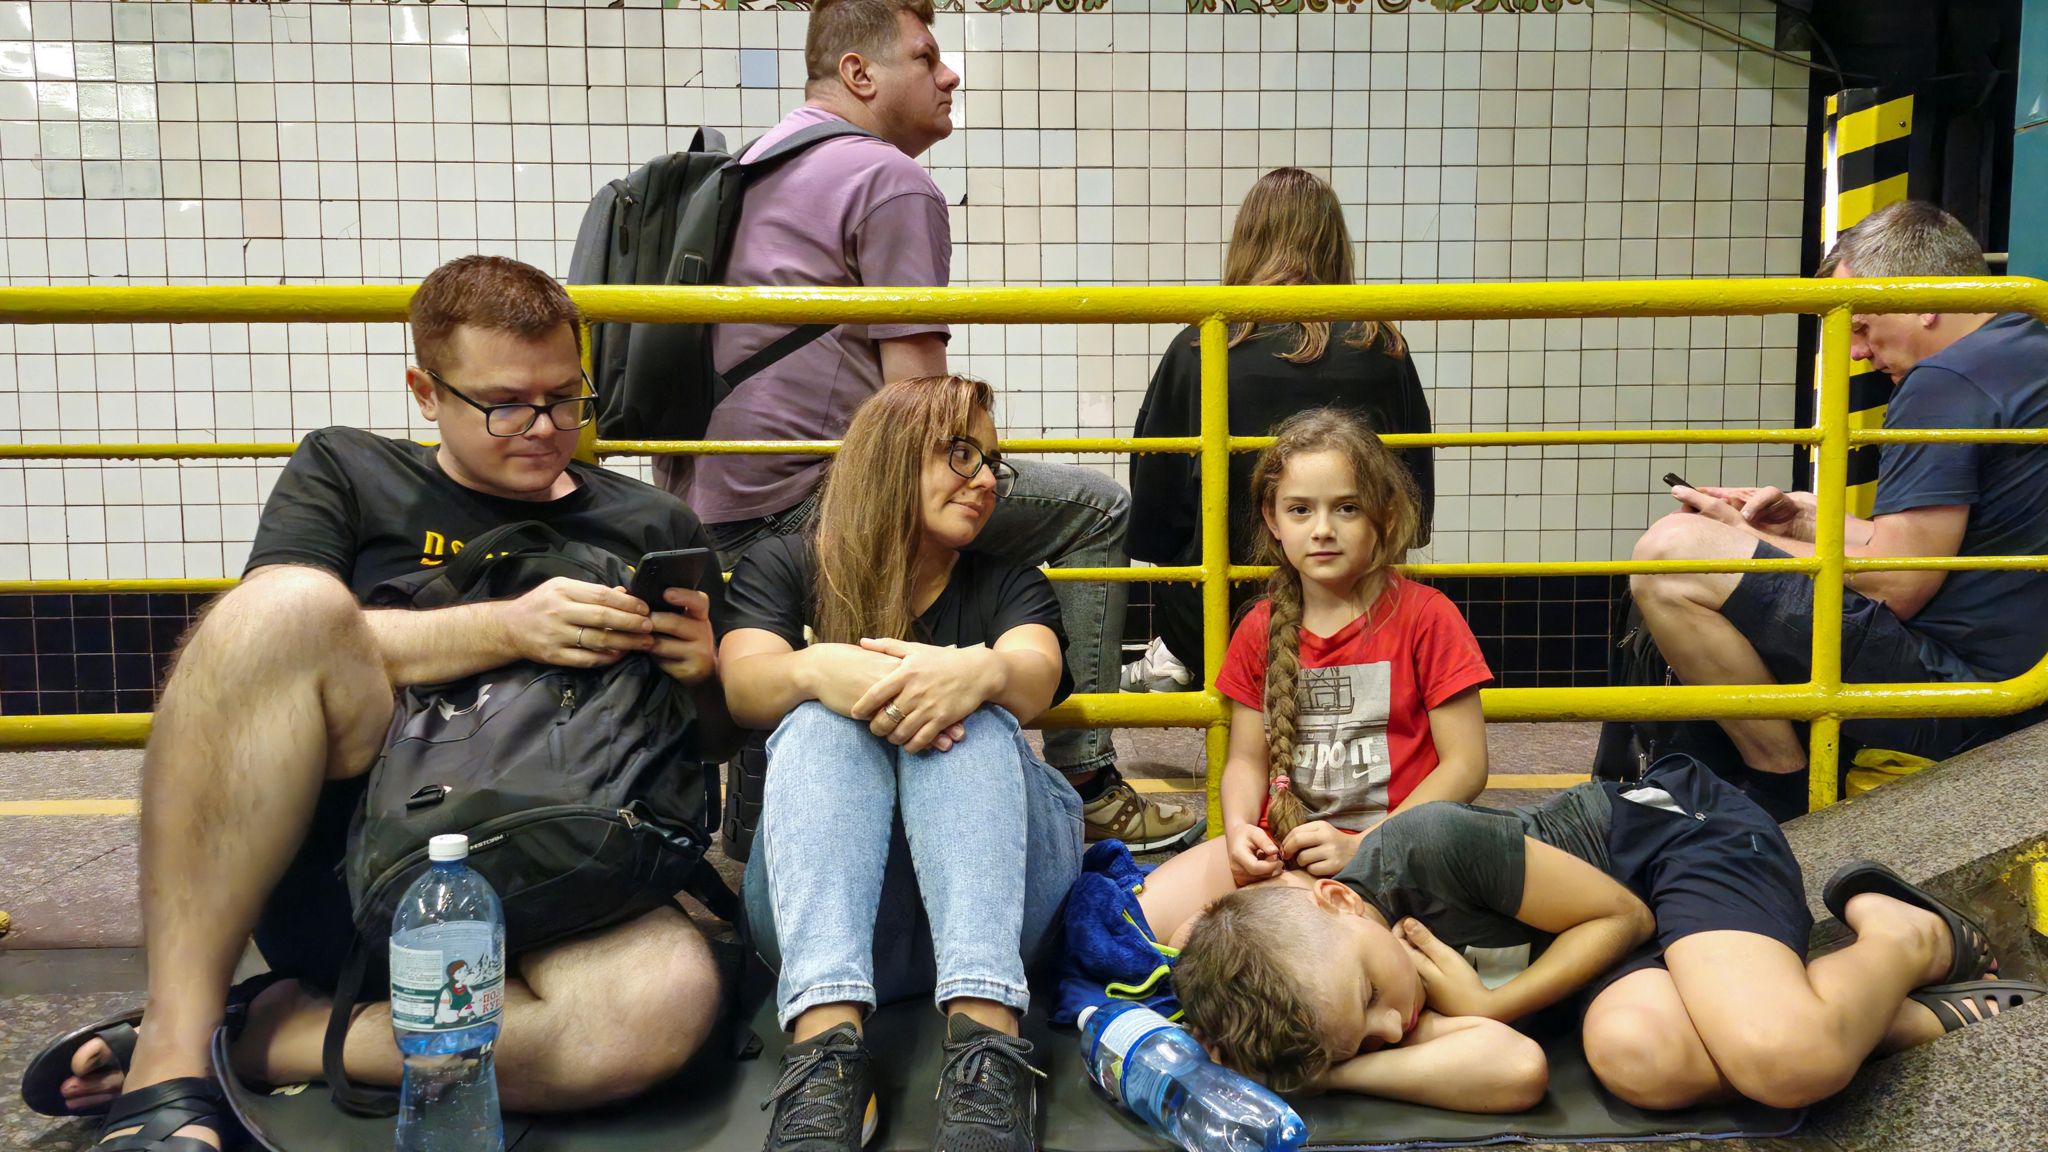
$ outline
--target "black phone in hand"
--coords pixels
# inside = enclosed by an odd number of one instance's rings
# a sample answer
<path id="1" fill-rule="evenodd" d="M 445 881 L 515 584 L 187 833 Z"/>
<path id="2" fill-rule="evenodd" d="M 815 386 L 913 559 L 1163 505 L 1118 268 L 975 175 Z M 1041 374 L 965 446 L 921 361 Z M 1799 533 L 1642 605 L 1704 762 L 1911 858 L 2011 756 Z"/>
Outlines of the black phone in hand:
<path id="1" fill-rule="evenodd" d="M 668 589 L 678 587 L 700 589 L 707 574 L 717 574 L 717 556 L 711 548 L 688 548 L 649 553 L 643 556 L 635 569 L 627 590 L 629 594 L 643 601 L 653 611 L 670 610 L 662 594 Z"/>

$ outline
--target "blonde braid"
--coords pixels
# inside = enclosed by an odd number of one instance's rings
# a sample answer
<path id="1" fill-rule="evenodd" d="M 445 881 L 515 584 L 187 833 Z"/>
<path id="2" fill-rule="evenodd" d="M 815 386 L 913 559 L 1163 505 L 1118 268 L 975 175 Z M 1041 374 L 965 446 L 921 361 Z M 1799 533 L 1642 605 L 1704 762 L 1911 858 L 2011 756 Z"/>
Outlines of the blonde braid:
<path id="1" fill-rule="evenodd" d="M 1264 692 L 1270 795 L 1266 816 L 1268 832 L 1276 844 L 1284 842 L 1288 835 L 1307 818 L 1306 808 L 1290 779 L 1297 735 L 1299 656 L 1302 609 L 1302 594 L 1299 574 L 1284 562 L 1277 567 L 1268 584 L 1269 614 L 1267 663 Z"/>

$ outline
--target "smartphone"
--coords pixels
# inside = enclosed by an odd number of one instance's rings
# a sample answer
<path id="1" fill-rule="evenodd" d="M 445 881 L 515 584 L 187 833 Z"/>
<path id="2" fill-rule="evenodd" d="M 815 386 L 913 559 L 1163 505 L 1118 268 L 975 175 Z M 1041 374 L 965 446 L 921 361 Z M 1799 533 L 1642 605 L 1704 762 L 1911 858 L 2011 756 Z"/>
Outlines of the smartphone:
<path id="1" fill-rule="evenodd" d="M 713 550 L 706 548 L 689 548 L 649 553 L 643 556 L 634 571 L 628 590 L 629 594 L 643 601 L 654 611 L 670 610 L 662 595 L 667 589 L 677 587 L 699 589 L 707 573 L 717 573 L 717 557 Z"/>
<path id="2" fill-rule="evenodd" d="M 1690 488 L 1695 487 L 1674 472 L 1667 472 L 1662 478 L 1662 482 L 1668 486 L 1677 487 L 1681 486 Z"/>

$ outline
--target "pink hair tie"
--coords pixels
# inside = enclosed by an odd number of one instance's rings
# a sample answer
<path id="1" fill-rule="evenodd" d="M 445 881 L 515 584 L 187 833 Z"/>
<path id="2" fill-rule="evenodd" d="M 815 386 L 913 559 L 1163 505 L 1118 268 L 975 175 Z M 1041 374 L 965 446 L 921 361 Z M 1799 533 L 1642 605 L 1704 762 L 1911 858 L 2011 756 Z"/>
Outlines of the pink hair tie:
<path id="1" fill-rule="evenodd" d="M 1279 775 L 1274 778 L 1273 783 L 1273 788 L 1275 792 L 1287 790 L 1292 785 L 1289 777 L 1285 775 Z"/>

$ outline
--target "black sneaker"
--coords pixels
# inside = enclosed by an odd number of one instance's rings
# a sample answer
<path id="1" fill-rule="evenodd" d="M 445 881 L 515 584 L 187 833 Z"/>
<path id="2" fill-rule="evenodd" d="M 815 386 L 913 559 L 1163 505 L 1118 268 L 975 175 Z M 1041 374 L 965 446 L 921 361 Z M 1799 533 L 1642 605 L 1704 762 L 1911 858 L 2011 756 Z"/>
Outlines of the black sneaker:
<path id="1" fill-rule="evenodd" d="M 842 1024 L 805 1043 L 791 1045 L 782 1058 L 782 1072 L 764 1108 L 774 1108 L 763 1152 L 858 1152 L 874 1134 L 878 1121 L 877 1103 L 871 1087 L 870 1059 L 859 1031 L 852 1024 Z"/>
<path id="2" fill-rule="evenodd" d="M 953 1013 L 948 1020 L 945 1059 L 937 1092 L 939 1116 L 933 1147 L 935 1152 L 1032 1152 L 1035 1146 L 1037 1079 L 1046 1075 L 1028 1062 L 1034 1048 L 1028 1041 L 993 1030 L 960 1013 Z"/>

